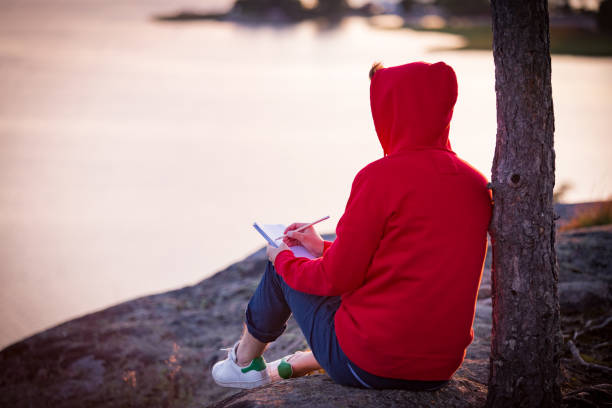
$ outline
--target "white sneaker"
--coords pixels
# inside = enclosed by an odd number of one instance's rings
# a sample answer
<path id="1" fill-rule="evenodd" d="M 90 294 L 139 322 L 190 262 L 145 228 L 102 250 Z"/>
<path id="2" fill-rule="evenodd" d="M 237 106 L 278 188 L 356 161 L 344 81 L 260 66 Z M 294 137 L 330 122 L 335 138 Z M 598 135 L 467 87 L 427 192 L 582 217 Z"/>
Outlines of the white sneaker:
<path id="1" fill-rule="evenodd" d="M 263 385 L 268 384 L 270 380 L 266 367 L 266 363 L 262 356 L 253 359 L 249 366 L 245 367 L 241 367 L 237 364 L 236 359 L 237 342 L 232 348 L 221 349 L 228 352 L 228 357 L 224 360 L 215 363 L 212 369 L 212 376 L 215 382 L 221 386 L 248 389 L 257 387 Z"/>

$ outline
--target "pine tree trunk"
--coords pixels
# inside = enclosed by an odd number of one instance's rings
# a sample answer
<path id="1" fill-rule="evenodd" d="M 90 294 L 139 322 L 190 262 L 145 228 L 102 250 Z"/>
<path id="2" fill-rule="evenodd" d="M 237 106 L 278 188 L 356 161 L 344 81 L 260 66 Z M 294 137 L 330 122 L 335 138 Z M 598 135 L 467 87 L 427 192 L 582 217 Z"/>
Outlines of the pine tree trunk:
<path id="1" fill-rule="evenodd" d="M 556 407 L 560 405 L 560 389 L 558 381 L 561 338 L 559 322 L 559 306 L 557 290 L 558 276 L 555 248 L 555 236 L 552 194 L 554 185 L 555 155 L 553 147 L 554 122 L 551 85 L 548 13 L 546 0 L 492 0 L 493 33 L 498 125 L 496 147 L 492 171 L 492 181 L 494 208 L 491 230 L 493 245 L 493 324 L 489 389 L 487 407 Z"/>

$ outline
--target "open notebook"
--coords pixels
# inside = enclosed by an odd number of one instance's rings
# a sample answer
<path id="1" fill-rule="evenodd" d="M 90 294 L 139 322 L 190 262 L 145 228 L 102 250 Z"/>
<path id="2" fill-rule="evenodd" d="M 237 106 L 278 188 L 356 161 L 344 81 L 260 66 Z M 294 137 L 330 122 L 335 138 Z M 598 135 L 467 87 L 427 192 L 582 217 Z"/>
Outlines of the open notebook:
<path id="1" fill-rule="evenodd" d="M 259 224 L 255 222 L 253 226 L 266 240 L 270 244 L 276 248 L 282 241 L 281 239 L 275 240 L 278 237 L 283 236 L 286 226 L 279 224 Z M 310 253 L 307 249 L 302 246 L 294 246 L 290 248 L 296 257 L 304 257 L 309 259 L 313 259 L 316 257 Z"/>

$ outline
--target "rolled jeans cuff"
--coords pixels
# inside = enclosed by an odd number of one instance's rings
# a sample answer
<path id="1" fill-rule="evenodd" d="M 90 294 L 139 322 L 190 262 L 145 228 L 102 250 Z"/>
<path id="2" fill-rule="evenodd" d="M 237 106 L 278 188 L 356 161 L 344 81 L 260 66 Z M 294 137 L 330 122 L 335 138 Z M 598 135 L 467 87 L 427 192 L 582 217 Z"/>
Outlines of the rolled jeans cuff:
<path id="1" fill-rule="evenodd" d="M 280 337 L 287 327 L 287 324 L 284 324 L 281 329 L 275 332 L 266 332 L 259 330 L 254 326 L 250 308 L 250 303 L 247 307 L 245 314 L 245 322 L 248 332 L 256 339 L 263 343 L 270 343 L 274 341 L 279 337 Z"/>

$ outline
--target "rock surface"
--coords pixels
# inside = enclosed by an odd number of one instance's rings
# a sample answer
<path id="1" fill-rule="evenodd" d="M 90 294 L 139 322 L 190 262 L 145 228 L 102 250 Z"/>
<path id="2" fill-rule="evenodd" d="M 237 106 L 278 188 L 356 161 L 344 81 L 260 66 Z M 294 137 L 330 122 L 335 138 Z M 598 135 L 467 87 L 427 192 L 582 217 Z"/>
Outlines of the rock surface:
<path id="1" fill-rule="evenodd" d="M 609 226 L 575 230 L 562 234 L 562 245 L 557 245 L 557 255 L 560 268 L 560 282 L 559 286 L 560 298 L 560 305 L 564 314 L 579 312 L 583 310 L 598 309 L 603 312 L 610 309 L 612 305 L 612 274 L 610 270 L 612 257 L 612 237 Z"/>
<path id="2" fill-rule="evenodd" d="M 347 407 L 351 408 L 372 407 L 390 408 L 395 407 L 445 407 L 449 408 L 483 406 L 486 399 L 486 386 L 482 384 L 458 376 L 452 380 L 450 384 L 437 392 L 412 392 L 393 390 L 372 391 L 342 387 L 335 384 L 325 375 L 319 375 L 304 377 L 259 388 L 250 392 L 246 391 L 240 393 L 212 406 L 214 408 L 280 407 L 285 406 L 328 408 Z"/>
<path id="3" fill-rule="evenodd" d="M 491 327 L 491 312 L 489 258 L 486 263 L 474 323 L 475 338 L 468 350 L 466 360 L 447 387 L 432 393 L 357 390 L 336 385 L 323 374 L 285 381 L 246 392 L 216 386 L 210 377 L 210 366 L 226 355 L 219 348 L 233 344 L 241 331 L 244 308 L 260 277 L 266 262 L 262 250 L 195 285 L 166 293 L 140 298 L 65 323 L 0 350 L 0 407 L 106 407 L 111 406 L 144 407 L 249 407 L 290 405 L 294 406 L 481 407 L 485 402 Z M 612 275 L 612 226 L 575 231 L 559 235 L 557 247 L 560 266 L 562 321 L 565 341 L 572 340 L 579 350 L 582 363 L 566 349 L 563 358 L 563 389 L 566 407 L 606 406 L 612 402 L 609 376 L 599 366 L 612 366 L 610 303 Z M 270 361 L 308 346 L 292 318 L 285 334 L 266 351 L 265 357 Z"/>

